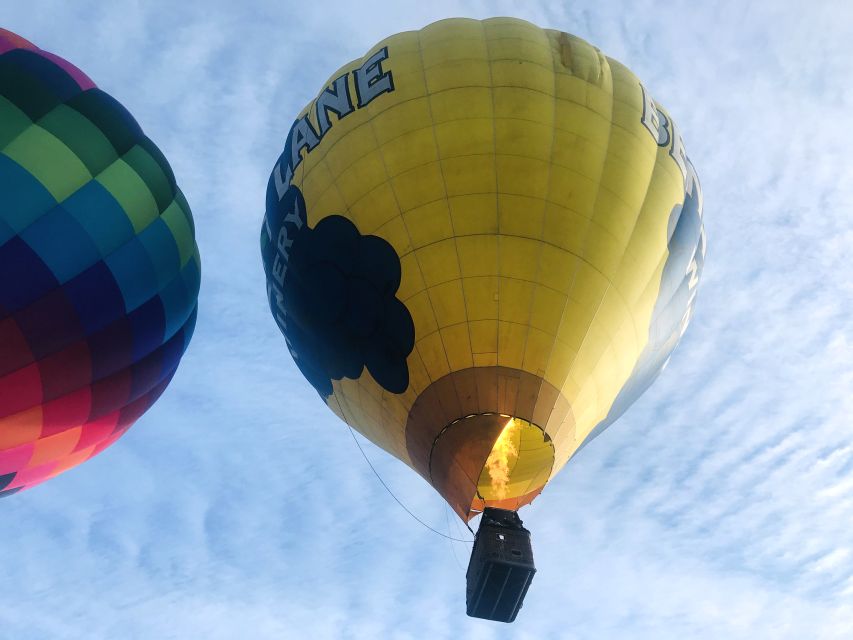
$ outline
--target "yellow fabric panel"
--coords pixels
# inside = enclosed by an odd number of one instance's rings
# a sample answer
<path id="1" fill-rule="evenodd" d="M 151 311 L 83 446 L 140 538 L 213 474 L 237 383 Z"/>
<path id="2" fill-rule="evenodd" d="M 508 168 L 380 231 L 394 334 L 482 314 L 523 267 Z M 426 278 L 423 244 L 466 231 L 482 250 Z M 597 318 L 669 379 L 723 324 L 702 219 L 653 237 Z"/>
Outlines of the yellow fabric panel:
<path id="1" fill-rule="evenodd" d="M 489 234 L 496 234 L 498 229 L 498 215 L 496 203 L 497 199 L 495 193 L 490 192 L 481 194 L 466 194 L 458 196 L 448 196 L 447 200 L 449 204 L 455 232 L 461 237 L 478 233 Z"/>
<path id="2" fill-rule="evenodd" d="M 521 369 L 541 375 L 545 374 L 545 365 L 553 347 L 555 338 L 553 335 L 530 326 L 527 331 L 527 337 L 524 346 L 524 351 Z"/>
<path id="3" fill-rule="evenodd" d="M 496 319 L 490 319 L 488 320 L 470 320 L 468 324 L 469 329 L 472 353 L 475 355 L 492 354 L 497 354 L 498 340 L 498 323 Z"/>
<path id="4" fill-rule="evenodd" d="M 417 396 L 427 388 L 432 381 L 429 377 L 425 364 L 417 348 L 407 357 L 407 363 L 410 378 L 409 391 Z M 407 412 L 414 400 L 410 402 L 406 399 L 401 401 Z"/>
<path id="5" fill-rule="evenodd" d="M 475 322 L 481 320 L 497 320 L 499 313 L 499 279 L 495 276 L 482 276 L 478 277 L 467 277 L 463 279 L 463 289 L 467 304 L 469 322 Z"/>
<path id="6" fill-rule="evenodd" d="M 523 328 L 530 324 L 530 311 L 535 283 L 513 278 L 500 278 L 499 283 L 498 315 L 500 320 L 521 325 Z"/>
<path id="7" fill-rule="evenodd" d="M 419 353 L 423 361 L 430 380 L 434 382 L 450 372 L 450 368 L 447 353 L 439 332 L 435 332 L 417 339 L 415 347 Z"/>
<path id="8" fill-rule="evenodd" d="M 395 220 L 385 225 L 380 231 L 385 239 L 389 241 L 396 250 L 404 237 L 406 246 L 409 250 L 401 255 L 401 283 L 398 289 L 398 297 L 406 303 L 415 295 L 424 291 L 425 286 L 416 257 L 412 250 L 409 242 L 407 229 L 399 217 Z M 392 231 L 389 227 L 394 221 L 398 223 L 393 235 L 388 231 Z"/>
<path id="9" fill-rule="evenodd" d="M 563 310 L 567 301 L 567 295 L 542 284 L 538 284 L 535 288 L 531 309 L 530 326 L 550 335 L 553 341 L 557 334 Z"/>
<path id="10" fill-rule="evenodd" d="M 569 344 L 561 339 L 557 339 L 552 346 L 547 363 L 544 376 L 546 380 L 559 380 L 563 381 L 561 389 L 565 395 L 570 391 L 566 384 L 571 367 L 577 354 L 578 349 Z"/>
<path id="11" fill-rule="evenodd" d="M 483 193 L 492 193 L 496 190 L 495 159 L 491 154 L 476 154 L 442 159 L 440 164 L 446 187 L 441 187 L 447 196 L 454 196 Z"/>
<path id="12" fill-rule="evenodd" d="M 358 380 L 336 380 L 329 405 L 351 425 L 397 457 L 407 462 L 405 430 L 408 412 L 421 390 L 448 373 L 472 367 L 501 365 L 536 374 L 561 391 L 571 406 L 575 424 L 547 425 L 555 449 L 547 473 L 556 473 L 608 412 L 645 346 L 666 253 L 668 213 L 684 199 L 683 178 L 665 146 L 660 148 L 642 122 L 644 97 L 634 74 L 578 38 L 509 18 L 484 20 L 452 19 L 388 38 L 328 78 L 327 86 L 346 73 L 353 102 L 357 88 L 354 73 L 372 52 L 389 49 L 381 68 L 393 74 L 394 88 L 342 118 L 329 114 L 330 128 L 293 174 L 306 200 L 310 228 L 332 213 L 351 219 L 361 232 L 386 239 L 400 256 L 402 274 L 398 296 L 406 305 L 415 325 L 415 348 L 408 358 L 410 387 L 400 396 L 383 391 L 366 370 Z M 316 114 L 306 107 L 307 118 L 319 132 Z M 524 459 L 521 468 L 539 463 Z"/>
<path id="13" fill-rule="evenodd" d="M 503 321 L 499 321 L 498 326 L 498 345 L 497 364 L 500 366 L 514 368 L 522 368 L 524 353 L 524 341 L 527 335 L 528 330 L 525 324 Z"/>
<path id="14" fill-rule="evenodd" d="M 414 321 L 415 329 L 415 334 L 418 338 L 427 336 L 439 329 L 432 306 L 428 290 L 423 290 L 404 301 Z"/>
<path id="15" fill-rule="evenodd" d="M 458 279 L 460 275 L 459 263 L 457 256 L 455 239 L 452 238 L 435 242 L 414 251 L 426 285 L 430 287 L 447 281 Z"/>
<path id="16" fill-rule="evenodd" d="M 469 368 L 473 366 L 473 356 L 468 324 L 464 322 L 441 329 L 440 333 L 447 357 L 450 370 L 456 371 Z"/>
<path id="17" fill-rule="evenodd" d="M 466 322 L 466 313 L 465 300 L 461 280 L 455 279 L 429 288 L 429 299 L 440 328 L 446 327 Z"/>
<path id="18" fill-rule="evenodd" d="M 403 213 L 402 218 L 404 225 L 410 236 L 412 248 L 418 249 L 442 240 L 454 237 L 454 231 L 450 215 L 450 211 L 446 200 L 442 198 Z"/>
<path id="19" fill-rule="evenodd" d="M 467 279 L 479 276 L 486 276 L 497 275 L 498 255 L 498 243 L 499 237 L 495 234 L 475 234 L 477 235 L 460 236 L 455 239 L 459 258 L 459 262 L 462 276 Z"/>

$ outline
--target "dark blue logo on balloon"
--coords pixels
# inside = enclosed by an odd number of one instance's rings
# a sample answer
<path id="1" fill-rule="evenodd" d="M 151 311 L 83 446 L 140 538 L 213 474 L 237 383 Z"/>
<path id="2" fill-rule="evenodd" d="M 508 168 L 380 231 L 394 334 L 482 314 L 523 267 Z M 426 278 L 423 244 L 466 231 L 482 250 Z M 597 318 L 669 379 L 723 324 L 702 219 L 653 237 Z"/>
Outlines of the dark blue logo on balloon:
<path id="1" fill-rule="evenodd" d="M 291 353 L 304 376 L 325 399 L 333 393 L 332 380 L 360 377 L 365 366 L 382 388 L 394 393 L 403 393 L 410 383 L 406 359 L 414 347 L 414 325 L 408 309 L 396 296 L 401 277 L 400 259 L 390 244 L 377 236 L 361 235 L 353 223 L 340 215 L 325 217 L 312 229 L 308 227 L 304 198 L 297 187 L 290 185 L 282 199 L 268 198 L 266 223 L 270 241 L 262 247 L 271 309 L 285 337 Z"/>

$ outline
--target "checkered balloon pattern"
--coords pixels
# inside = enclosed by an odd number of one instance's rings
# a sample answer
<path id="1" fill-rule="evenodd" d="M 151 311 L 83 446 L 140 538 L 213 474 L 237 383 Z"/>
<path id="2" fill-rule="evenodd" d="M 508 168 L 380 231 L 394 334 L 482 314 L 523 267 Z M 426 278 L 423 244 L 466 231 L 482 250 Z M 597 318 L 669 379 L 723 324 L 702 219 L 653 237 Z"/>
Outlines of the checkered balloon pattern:
<path id="1" fill-rule="evenodd" d="M 200 263 L 191 214 L 166 159 L 127 111 L 72 64 L 10 32 L 0 29 L 0 498 L 46 480 L 89 459 L 116 441 L 157 399 L 169 383 L 190 340 L 195 323 L 200 275 Z"/>

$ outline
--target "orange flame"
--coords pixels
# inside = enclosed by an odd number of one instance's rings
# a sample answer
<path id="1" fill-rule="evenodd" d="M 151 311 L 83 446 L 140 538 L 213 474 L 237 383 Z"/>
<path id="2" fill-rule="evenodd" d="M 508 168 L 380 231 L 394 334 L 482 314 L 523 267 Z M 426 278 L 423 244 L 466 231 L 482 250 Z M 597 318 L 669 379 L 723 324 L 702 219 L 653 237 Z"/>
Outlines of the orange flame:
<path id="1" fill-rule="evenodd" d="M 491 488 L 496 500 L 502 500 L 506 498 L 508 485 L 510 477 L 510 462 L 518 457 L 518 450 L 514 443 L 514 436 L 521 426 L 512 417 L 506 424 L 496 441 L 486 463 L 491 482 Z"/>

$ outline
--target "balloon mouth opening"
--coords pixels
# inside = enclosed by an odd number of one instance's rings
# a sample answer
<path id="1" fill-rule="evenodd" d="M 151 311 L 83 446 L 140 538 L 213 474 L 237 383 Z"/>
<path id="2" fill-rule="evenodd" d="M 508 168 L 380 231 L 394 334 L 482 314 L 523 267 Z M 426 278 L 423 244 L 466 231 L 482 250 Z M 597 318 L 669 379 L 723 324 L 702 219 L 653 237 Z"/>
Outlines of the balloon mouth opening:
<path id="1" fill-rule="evenodd" d="M 501 414 L 504 424 L 493 445 L 479 475 L 476 494 L 471 505 L 472 510 L 481 511 L 488 506 L 508 509 L 516 509 L 533 499 L 548 481 L 554 464 L 555 454 L 553 443 L 548 435 L 539 425 L 517 417 Z"/>
<path id="2" fill-rule="evenodd" d="M 489 507 L 515 511 L 532 501 L 541 491 L 550 477 L 555 462 L 555 449 L 550 436 L 536 423 L 506 414 L 489 412 L 469 415 L 453 421 L 443 429 L 435 439 L 430 458 L 429 480 L 462 519 L 467 521 Z"/>

